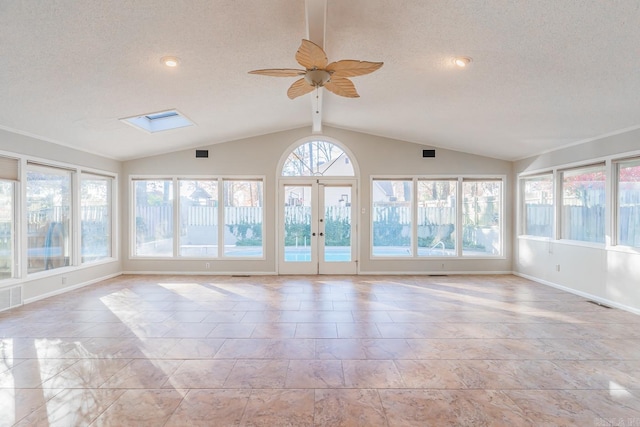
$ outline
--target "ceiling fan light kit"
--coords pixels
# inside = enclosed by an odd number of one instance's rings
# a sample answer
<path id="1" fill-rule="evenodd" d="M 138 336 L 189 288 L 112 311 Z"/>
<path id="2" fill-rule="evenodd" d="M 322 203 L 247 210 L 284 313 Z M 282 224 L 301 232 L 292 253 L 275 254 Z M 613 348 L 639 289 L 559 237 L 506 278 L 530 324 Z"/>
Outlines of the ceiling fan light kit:
<path id="1" fill-rule="evenodd" d="M 325 70 L 314 69 L 316 70 L 309 70 L 304 74 L 304 78 L 307 83 L 314 87 L 323 87 L 326 83 L 330 81 L 331 77 L 331 74 Z"/>
<path id="2" fill-rule="evenodd" d="M 303 39 L 300 47 L 295 56 L 297 62 L 305 69 L 264 69 L 251 71 L 248 73 L 279 77 L 302 77 L 291 85 L 287 92 L 288 97 L 293 99 L 306 94 L 317 88 L 322 87 L 339 96 L 354 98 L 360 97 L 352 81 L 348 78 L 372 73 L 382 67 L 383 62 L 374 62 L 354 60 L 344 60 L 328 63 L 326 54 L 322 48 L 311 41 Z"/>

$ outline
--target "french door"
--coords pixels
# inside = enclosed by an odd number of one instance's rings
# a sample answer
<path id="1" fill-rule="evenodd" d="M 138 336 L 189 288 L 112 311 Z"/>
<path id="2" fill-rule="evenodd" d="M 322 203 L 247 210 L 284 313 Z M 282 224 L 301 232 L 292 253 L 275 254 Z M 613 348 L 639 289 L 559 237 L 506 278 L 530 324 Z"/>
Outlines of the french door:
<path id="1" fill-rule="evenodd" d="M 317 179 L 300 179 L 281 182 L 279 194 L 280 201 L 279 236 L 279 274 L 356 274 L 357 269 L 355 244 L 356 240 L 355 180 Z"/>

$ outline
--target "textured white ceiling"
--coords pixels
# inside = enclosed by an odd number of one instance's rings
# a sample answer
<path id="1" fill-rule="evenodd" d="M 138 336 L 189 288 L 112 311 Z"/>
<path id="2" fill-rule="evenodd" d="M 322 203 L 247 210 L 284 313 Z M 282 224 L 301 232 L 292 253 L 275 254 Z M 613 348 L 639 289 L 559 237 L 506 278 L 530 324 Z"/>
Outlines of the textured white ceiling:
<path id="1" fill-rule="evenodd" d="M 640 16 L 638 0 L 595 1 L 549 0 L 524 1 L 490 0 L 329 0 L 325 46 L 329 60 L 354 59 L 386 62 L 380 71 L 353 79 L 362 98 L 352 100 L 324 93 L 323 124 L 404 140 L 507 159 L 519 158 L 572 143 L 640 126 Z M 0 2 L 0 127 L 119 159 L 128 159 L 305 126 L 311 127 L 310 95 L 291 101 L 285 94 L 293 79 L 248 75 L 249 69 L 297 67 L 293 56 L 306 32 L 304 0 L 137 0 L 133 1 L 9 0 Z M 119 122 L 119 118 L 176 107 L 198 125 L 151 136 Z M 450 60 L 458 54 L 473 57 L 472 65 L 464 70 L 455 69 Z M 168 69 L 158 62 L 164 55 L 176 55 L 183 61 L 178 69 Z"/>

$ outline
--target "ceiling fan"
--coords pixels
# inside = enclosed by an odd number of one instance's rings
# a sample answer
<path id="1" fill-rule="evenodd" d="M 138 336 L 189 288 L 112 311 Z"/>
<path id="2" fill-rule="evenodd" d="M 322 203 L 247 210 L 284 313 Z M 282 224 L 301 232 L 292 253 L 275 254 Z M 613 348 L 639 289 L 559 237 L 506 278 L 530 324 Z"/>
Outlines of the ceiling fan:
<path id="1" fill-rule="evenodd" d="M 295 56 L 297 62 L 306 69 L 264 69 L 251 71 L 248 73 L 279 77 L 302 77 L 291 85 L 287 92 L 288 97 L 292 99 L 306 94 L 318 88 L 323 87 L 335 94 L 344 97 L 355 98 L 359 96 L 352 81 L 347 78 L 368 74 L 377 70 L 382 66 L 384 62 L 373 62 L 354 60 L 344 60 L 328 63 L 326 54 L 322 48 L 311 41 L 303 39 L 302 43 Z"/>

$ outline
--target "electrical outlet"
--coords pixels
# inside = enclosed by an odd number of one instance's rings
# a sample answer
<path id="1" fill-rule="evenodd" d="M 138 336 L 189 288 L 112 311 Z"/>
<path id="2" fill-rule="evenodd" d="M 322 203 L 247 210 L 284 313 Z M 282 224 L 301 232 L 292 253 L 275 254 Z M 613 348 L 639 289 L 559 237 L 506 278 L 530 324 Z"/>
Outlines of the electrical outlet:
<path id="1" fill-rule="evenodd" d="M 206 263 L 205 264 L 205 268 L 208 269 L 210 268 L 210 263 L 208 262 Z"/>
<path id="2" fill-rule="evenodd" d="M 67 282 L 67 278 L 66 276 L 62 276 L 61 279 L 61 284 L 66 284 Z"/>
<path id="3" fill-rule="evenodd" d="M 556 272 L 560 272 L 560 264 L 556 264 L 555 268 L 556 270 Z"/>

